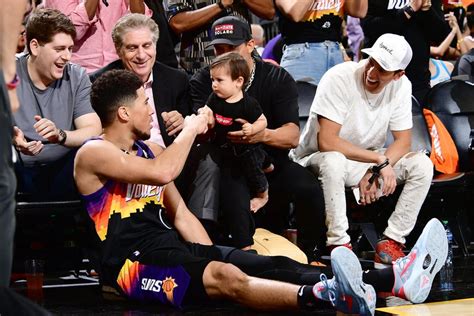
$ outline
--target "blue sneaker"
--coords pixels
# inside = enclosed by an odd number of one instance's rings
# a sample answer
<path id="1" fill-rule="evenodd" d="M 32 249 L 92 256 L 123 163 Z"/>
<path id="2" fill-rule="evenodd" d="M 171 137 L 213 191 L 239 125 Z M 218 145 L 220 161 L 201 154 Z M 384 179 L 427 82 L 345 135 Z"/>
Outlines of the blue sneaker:
<path id="1" fill-rule="evenodd" d="M 446 260 L 448 249 L 448 243 L 445 229 L 439 220 L 433 218 L 427 224 L 410 253 L 406 256 L 397 260 L 393 265 L 393 269 L 395 277 L 395 283 L 392 291 L 394 295 L 408 300 L 414 303 L 420 303 L 425 301 L 430 292 L 433 280 L 435 276 L 443 266 Z"/>
<path id="2" fill-rule="evenodd" d="M 345 247 L 337 247 L 331 253 L 331 264 L 337 286 L 336 287 L 336 300 L 335 307 L 340 311 L 349 314 L 374 315 L 376 303 L 376 293 L 372 285 L 366 284 L 362 281 L 362 269 L 359 261 L 355 254 L 352 251 Z"/>
<path id="3" fill-rule="evenodd" d="M 323 272 L 320 276 L 321 281 L 314 285 L 312 289 L 313 291 L 313 295 L 319 299 L 331 302 L 331 303 L 334 307 L 336 303 L 336 299 L 337 283 L 334 277 L 330 279 L 327 279 L 327 277 Z"/>

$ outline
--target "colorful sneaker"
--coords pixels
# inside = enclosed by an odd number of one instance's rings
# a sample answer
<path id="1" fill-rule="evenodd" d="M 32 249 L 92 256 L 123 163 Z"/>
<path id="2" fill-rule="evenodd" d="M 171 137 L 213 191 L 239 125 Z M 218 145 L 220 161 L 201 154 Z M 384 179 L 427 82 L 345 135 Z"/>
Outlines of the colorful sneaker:
<path id="1" fill-rule="evenodd" d="M 447 256 L 448 248 L 447 236 L 444 228 L 439 220 L 433 218 L 427 224 L 410 253 L 405 257 L 398 259 L 393 265 L 393 269 L 395 277 L 395 283 L 392 291 L 395 296 L 407 299 L 414 303 L 420 303 L 425 301 L 430 292 L 433 280 L 435 276 L 443 266 Z"/>
<path id="2" fill-rule="evenodd" d="M 395 261 L 400 258 L 406 256 L 403 252 L 404 245 L 393 240 L 388 238 L 378 241 L 376 247 L 376 251 L 374 261 L 374 269 L 381 269 L 390 268 Z"/>
<path id="3" fill-rule="evenodd" d="M 321 281 L 314 285 L 312 291 L 313 289 L 313 295 L 319 299 L 331 302 L 331 303 L 334 307 L 336 303 L 336 294 L 337 282 L 336 282 L 334 277 L 328 280 L 326 275 L 323 272 L 320 276 Z"/>
<path id="4" fill-rule="evenodd" d="M 365 284 L 362 280 L 362 269 L 359 260 L 352 251 L 345 247 L 337 247 L 331 253 L 331 264 L 337 286 L 336 287 L 336 309 L 342 312 L 349 314 L 374 315 L 376 302 L 376 293 L 373 287 L 369 284 Z"/>

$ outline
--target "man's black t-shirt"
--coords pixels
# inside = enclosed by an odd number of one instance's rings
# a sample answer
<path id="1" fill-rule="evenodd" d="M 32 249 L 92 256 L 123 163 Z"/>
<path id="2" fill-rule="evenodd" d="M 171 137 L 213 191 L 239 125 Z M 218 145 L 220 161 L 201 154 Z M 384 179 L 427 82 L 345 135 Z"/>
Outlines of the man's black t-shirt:
<path id="1" fill-rule="evenodd" d="M 308 10 L 300 22 L 294 22 L 281 13 L 279 16 L 279 28 L 286 45 L 308 42 L 313 43 L 322 42 L 326 40 L 330 41 L 339 42 L 341 41 L 341 29 L 343 17 L 343 12 L 342 1 L 335 1 L 331 2 L 327 1 L 328 6 L 324 6 L 324 10 L 315 10 Z"/>
<path id="2" fill-rule="evenodd" d="M 242 125 L 234 120 L 238 118 L 244 119 L 251 123 L 255 122 L 262 114 L 262 110 L 255 99 L 245 94 L 243 98 L 237 102 L 233 103 L 229 103 L 219 97 L 213 92 L 209 97 L 207 104 L 208 106 L 213 112 L 215 120 L 215 125 L 214 129 L 215 133 L 215 143 L 218 145 L 222 145 L 228 142 L 227 137 L 228 132 L 241 130 Z"/>
<path id="3" fill-rule="evenodd" d="M 267 120 L 267 129 L 276 129 L 281 127 L 286 124 L 293 123 L 299 126 L 298 101 L 298 94 L 296 84 L 292 77 L 284 69 L 262 61 L 256 61 L 255 77 L 247 93 L 256 99 L 260 105 Z M 212 92 L 209 66 L 199 70 L 190 80 L 191 94 L 193 105 L 195 111 L 205 105 L 208 98 Z M 274 162 L 277 168 L 279 163 L 289 161 L 288 154 L 289 150 L 265 145 L 264 148 Z"/>

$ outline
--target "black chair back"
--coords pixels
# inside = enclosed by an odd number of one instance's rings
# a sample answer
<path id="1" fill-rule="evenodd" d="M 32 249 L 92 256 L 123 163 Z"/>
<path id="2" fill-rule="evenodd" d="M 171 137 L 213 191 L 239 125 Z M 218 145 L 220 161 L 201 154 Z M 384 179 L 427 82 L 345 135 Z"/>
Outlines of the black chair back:
<path id="1" fill-rule="evenodd" d="M 307 121 L 309 117 L 310 110 L 317 88 L 317 86 L 307 82 L 301 81 L 297 81 L 298 99 L 299 110 L 300 130 L 302 132 Z"/>
<path id="2" fill-rule="evenodd" d="M 430 109 L 436 114 L 446 127 L 454 140 L 459 156 L 459 165 L 461 171 L 474 171 L 474 164 L 470 159 L 470 147 L 474 137 L 474 84 L 466 81 L 456 80 L 450 80 L 441 83 L 433 87 L 427 94 L 425 107 Z"/>

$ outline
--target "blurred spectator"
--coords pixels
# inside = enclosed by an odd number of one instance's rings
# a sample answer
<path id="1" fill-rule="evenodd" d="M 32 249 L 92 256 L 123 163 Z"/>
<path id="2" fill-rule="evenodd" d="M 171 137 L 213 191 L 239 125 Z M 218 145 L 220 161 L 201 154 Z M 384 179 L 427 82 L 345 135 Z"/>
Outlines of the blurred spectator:
<path id="1" fill-rule="evenodd" d="M 149 103 L 155 110 L 152 116 L 153 120 L 150 140 L 164 147 L 169 146 L 183 126 L 183 116 L 191 114 L 191 102 L 189 94 L 189 84 L 187 75 L 182 71 L 170 67 L 156 61 L 156 57 L 159 52 L 156 46 L 159 35 L 158 25 L 150 18 L 140 14 L 130 14 L 119 19 L 112 32 L 112 36 L 118 55 L 120 59 L 109 64 L 91 75 L 91 80 L 95 81 L 101 74 L 113 69 L 126 69 L 135 73 L 142 80 L 146 94 L 149 99 Z"/>
<path id="2" fill-rule="evenodd" d="M 58 9 L 71 19 L 76 29 L 77 36 L 73 50 L 72 61 L 84 67 L 88 73 L 95 71 L 118 58 L 110 35 L 113 28 L 118 19 L 129 12 L 146 14 L 151 17 L 152 13 L 146 6 L 143 0 L 44 0 L 44 6 L 50 8 Z"/>
<path id="3" fill-rule="evenodd" d="M 74 148 L 81 146 L 85 140 L 101 132 L 100 120 L 90 105 L 90 81 L 83 67 L 69 63 L 76 32 L 71 20 L 59 11 L 51 9 L 37 9 L 31 14 L 26 27 L 27 45 L 28 53 L 19 56 L 16 63 L 18 74 L 22 79 L 18 87 L 18 96 L 22 105 L 19 111 L 15 113 L 14 143 L 20 154 L 20 161 L 16 165 L 19 192 L 30 194 L 35 200 L 66 199 L 77 197 L 72 176 L 72 168 L 75 152 Z"/>
<path id="4" fill-rule="evenodd" d="M 259 24 L 251 24 L 251 26 L 252 36 L 255 42 L 255 48 L 261 57 L 263 52 L 265 44 L 265 33 L 263 27 Z"/>
<path id="5" fill-rule="evenodd" d="M 25 23 L 24 21 L 21 25 L 20 32 L 18 38 L 17 44 L 16 53 L 20 53 L 24 51 L 26 44 L 26 38 L 25 34 L 26 32 Z"/>
<path id="6" fill-rule="evenodd" d="M 432 58 L 430 58 L 429 68 L 431 76 L 430 81 L 430 86 L 432 87 L 437 84 L 444 81 L 449 80 L 454 67 L 452 63 L 445 61 Z"/>
<path id="7" fill-rule="evenodd" d="M 0 0 L 0 5 L 2 9 L 0 12 L 0 57 L 0 228 L 0 288 L 9 286 L 13 256 L 13 242 L 15 230 L 15 198 L 14 200 L 16 180 L 14 175 L 13 166 L 12 140 L 13 134 L 12 127 L 13 125 L 11 112 L 18 109 L 19 103 L 16 94 L 16 90 L 19 78 L 16 74 L 15 53 L 23 15 L 25 11 L 27 2 L 24 0 L 13 1 L 9 0 Z M 6 299 L 3 295 L 0 300 Z"/>
<path id="8" fill-rule="evenodd" d="M 449 14 L 445 14 L 445 19 L 448 23 L 451 28 L 451 31 L 446 37 L 440 44 L 439 46 L 430 46 L 430 56 L 438 58 L 450 59 L 454 60 L 460 56 L 460 51 L 455 47 L 450 47 L 451 44 L 456 37 L 462 37 L 456 17 L 451 13 L 447 13 Z M 431 73 L 431 67 L 430 70 Z"/>
<path id="9" fill-rule="evenodd" d="M 442 6 L 438 0 L 403 0 L 395 2 L 388 0 L 369 0 L 369 4 L 367 16 L 361 22 L 365 37 L 364 47 L 371 47 L 377 38 L 384 33 L 392 33 L 404 36 L 413 50 L 413 58 L 405 71 L 412 84 L 412 93 L 421 104 L 423 104 L 424 98 L 430 87 L 430 79 L 429 64 L 430 52 L 429 48 L 433 43 L 438 44 L 442 42 L 450 32 L 449 27 L 441 16 L 436 11 Z"/>
<path id="10" fill-rule="evenodd" d="M 175 51 L 175 44 L 180 41 L 175 34 L 171 30 L 167 19 L 165 10 L 163 4 L 163 0 L 144 0 L 146 5 L 150 8 L 153 12 L 152 18 L 158 26 L 160 32 L 157 44 L 156 45 L 157 55 L 156 60 L 164 64 L 174 68 L 178 68 L 178 62 L 177 57 Z"/>
<path id="11" fill-rule="evenodd" d="M 471 76 L 471 81 L 473 77 L 474 79 L 474 48 L 471 49 L 471 50 L 463 55 L 457 60 L 451 75 L 453 77 L 460 75 L 466 75 Z"/>
<path id="12" fill-rule="evenodd" d="M 347 32 L 349 46 L 354 55 L 353 60 L 357 62 L 361 59 L 361 55 L 360 50 L 364 40 L 364 34 L 361 26 L 360 25 L 360 19 L 351 16 L 347 16 L 347 24 L 346 28 Z"/>
<path id="13" fill-rule="evenodd" d="M 284 47 L 283 40 L 281 34 L 278 34 L 267 43 L 262 54 L 262 59 L 267 60 L 271 60 L 275 61 L 276 64 L 279 64 L 281 60 L 283 52 L 283 45 Z"/>
<path id="14" fill-rule="evenodd" d="M 364 17 L 367 11 L 367 0 L 347 0 L 343 2 L 335 1 L 291 0 L 275 0 L 275 4 L 280 12 L 279 26 L 285 45 L 280 65 L 288 71 L 296 81 L 307 81 L 317 86 L 323 74 L 333 66 L 344 61 L 343 49 L 341 45 L 342 25 L 344 13 L 355 17 Z"/>
<path id="15" fill-rule="evenodd" d="M 250 12 L 262 18 L 272 19 L 274 15 L 274 11 L 273 0 L 248 0 L 244 1 L 232 0 L 167 0 L 168 18 L 169 22 L 174 32 L 181 35 L 180 58 L 180 64 L 189 74 L 193 74 L 203 67 L 207 66 L 214 57 L 214 52 L 212 47 L 207 46 L 211 40 L 210 28 L 213 22 L 221 17 L 229 15 L 238 16 L 244 19 L 250 24 L 251 22 Z"/>
<path id="16" fill-rule="evenodd" d="M 465 54 L 466 53 L 470 50 L 474 48 L 474 37 L 473 39 L 474 31 L 474 4 L 470 4 L 467 9 L 466 18 L 466 22 L 464 26 L 462 37 L 458 37 L 457 45 L 461 52 L 461 54 Z"/>

